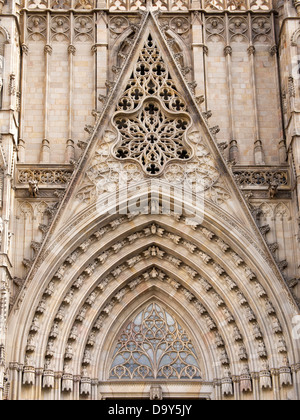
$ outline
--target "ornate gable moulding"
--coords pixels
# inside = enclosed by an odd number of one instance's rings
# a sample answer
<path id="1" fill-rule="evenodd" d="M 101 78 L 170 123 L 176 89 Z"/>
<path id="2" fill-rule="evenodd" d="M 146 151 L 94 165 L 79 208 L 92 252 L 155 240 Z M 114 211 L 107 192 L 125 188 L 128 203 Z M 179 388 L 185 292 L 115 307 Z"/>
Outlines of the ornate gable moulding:
<path id="1" fill-rule="evenodd" d="M 95 156 L 86 174 L 85 181 L 76 195 L 77 200 L 87 203 L 94 202 L 100 194 L 104 197 L 103 193 L 119 190 L 120 182 L 116 174 L 121 173 L 131 186 L 142 188 L 141 181 L 146 181 L 148 177 L 158 176 L 175 187 L 186 182 L 188 189 L 194 192 L 206 192 L 206 197 L 219 205 L 228 199 L 230 195 L 225 186 L 219 182 L 219 175 L 216 162 L 203 144 L 202 134 L 192 127 L 192 120 L 188 112 L 186 101 L 179 92 L 173 80 L 160 51 L 150 33 L 141 50 L 123 93 L 119 99 L 111 123 L 111 129 L 105 132 L 103 138 L 99 141 Z M 199 191 L 194 190 L 198 187 Z"/>
<path id="2" fill-rule="evenodd" d="M 166 182 L 172 187 L 186 186 L 188 190 L 201 194 L 205 192 L 206 197 L 217 204 L 221 204 L 229 198 L 230 194 L 220 182 L 220 177 L 215 160 L 204 143 L 202 134 L 193 127 L 186 101 L 179 92 L 153 37 L 149 34 L 134 66 L 132 72 L 115 108 L 115 113 L 111 120 L 111 129 L 107 130 L 99 141 L 94 157 L 90 163 L 83 184 L 77 192 L 76 198 L 85 203 L 93 203 L 100 195 L 104 206 L 108 195 L 113 191 L 118 191 L 127 184 L 128 194 L 139 192 L 148 185 L 149 178 L 160 177 L 162 182 Z"/>
<path id="3" fill-rule="evenodd" d="M 192 10 L 194 7 L 191 0 L 152 0 L 152 2 L 145 0 L 107 0 L 102 2 L 100 8 L 108 9 L 112 12 L 119 11 L 119 12 L 144 10 L 161 11 L 170 11 L 175 12 Z M 197 8 L 205 9 L 211 11 L 221 11 L 225 10 L 234 11 L 244 11 L 248 10 L 257 11 L 267 11 L 272 9 L 272 0 L 199 0 Z M 78 10 L 85 10 L 90 11 L 99 6 L 96 4 L 96 0 L 25 0 L 25 7 L 29 10 L 37 10 L 41 11 L 49 9 L 58 10 L 68 10 L 73 9 Z"/>

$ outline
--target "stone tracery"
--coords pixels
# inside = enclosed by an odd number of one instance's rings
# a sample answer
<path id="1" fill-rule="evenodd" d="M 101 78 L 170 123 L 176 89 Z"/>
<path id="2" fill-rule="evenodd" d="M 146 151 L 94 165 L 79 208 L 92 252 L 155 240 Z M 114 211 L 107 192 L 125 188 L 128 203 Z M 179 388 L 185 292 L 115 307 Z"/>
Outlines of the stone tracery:
<path id="1" fill-rule="evenodd" d="M 73 326 L 69 326 L 69 338 L 65 345 L 65 363 L 63 385 L 65 391 L 72 392 L 73 388 L 73 362 L 77 345 L 77 338 L 82 330 L 80 326 L 83 320 L 86 324 L 94 312 L 93 305 L 100 306 L 94 298 L 102 300 L 103 292 L 107 296 L 106 288 L 111 288 L 113 283 L 128 267 L 132 268 L 141 261 L 135 252 L 135 257 L 128 259 L 126 264 L 114 268 L 111 275 L 101 276 L 97 288 L 87 295 L 83 305 L 77 314 Z M 224 300 L 209 282 L 200 279 L 200 283 L 209 296 L 209 306 L 214 305 L 220 309 L 220 320 L 225 320 L 228 326 L 232 331 L 232 340 L 237 343 L 236 350 L 241 363 L 247 363 L 248 357 L 256 349 L 259 358 L 263 359 L 269 356 L 267 351 L 260 330 L 265 327 L 258 328 L 257 319 L 247 301 L 241 294 L 241 304 L 250 329 L 253 329 L 253 344 L 246 343 L 247 351 L 242 344 L 243 339 L 234 319 L 234 314 L 223 305 Z M 158 284 L 164 285 L 164 275 L 159 269 L 151 268 L 146 276 L 134 278 L 129 275 L 128 286 L 121 286 L 112 299 L 100 304 L 102 308 L 92 323 L 93 327 L 89 331 L 85 346 L 86 350 L 80 355 L 82 366 L 86 371 L 84 377 L 90 378 L 94 375 L 91 371 L 94 367 L 96 343 L 100 336 L 97 333 L 123 299 L 138 287 L 142 287 L 142 282 L 153 281 L 157 278 Z M 83 287 L 85 291 L 88 281 L 98 278 L 96 261 L 90 260 L 69 291 L 65 292 L 62 304 L 54 318 L 45 357 L 45 389 L 51 385 L 52 377 L 56 368 L 49 369 L 50 361 L 59 350 L 55 348 L 53 341 L 59 340 L 61 328 L 65 329 L 64 324 L 68 319 L 74 296 L 74 304 L 78 305 L 76 295 Z M 112 221 L 106 226 L 95 232 L 72 252 L 55 274 L 55 281 L 62 285 L 60 279 L 68 277 L 68 267 L 71 268 L 75 261 L 79 262 L 78 257 L 90 254 L 89 249 L 97 244 L 98 238 L 102 238 L 123 225 L 126 219 L 121 218 Z M 128 240 L 132 245 L 145 234 L 150 240 L 153 235 L 160 239 L 166 238 L 173 243 L 180 244 L 192 255 L 197 256 L 199 243 L 196 239 L 181 238 L 180 234 L 169 231 L 165 226 L 157 224 L 148 225 L 140 232 L 136 231 L 128 236 Z M 176 280 L 170 279 L 169 285 L 185 297 L 199 312 L 209 331 L 216 333 L 218 323 L 207 313 L 212 310 L 204 307 L 195 297 L 195 291 L 189 290 Z M 231 259 L 233 264 L 244 267 L 244 258 L 238 258 L 238 254 L 231 251 L 228 245 L 211 230 L 206 227 L 194 228 L 210 243 Z M 214 269 L 222 284 L 227 286 L 229 291 L 238 297 L 239 289 L 237 285 L 220 266 L 213 261 L 206 258 L 207 252 L 203 253 L 203 263 Z M 228 331 L 225 339 L 223 333 L 215 338 L 222 367 L 231 361 L 232 355 L 224 348 L 222 343 L 227 343 L 225 348 L 234 348 L 233 344 L 228 344 Z M 111 243 L 111 251 L 105 250 L 99 256 L 99 262 L 110 265 L 109 258 L 112 258 L 124 248 L 127 238 L 120 242 Z M 246 267 L 245 275 L 249 277 L 261 299 L 265 299 L 266 295 L 264 288 L 260 287 L 253 272 Z M 26 359 L 30 360 L 30 354 L 37 349 L 33 338 L 38 332 L 36 317 L 32 323 L 32 330 Z M 165 253 L 151 247 L 142 252 L 143 258 L 151 260 L 150 254 L 154 252 L 162 257 L 167 261 Z M 27 383 L 33 383 L 32 376 L 35 370 L 27 361 L 24 372 Z M 178 261 L 181 269 L 186 270 L 186 264 L 172 257 L 169 262 L 177 267 Z M 193 283 L 199 281 L 195 277 L 194 270 L 186 272 Z M 279 328 L 275 334 L 281 334 L 282 330 L 279 323 Z M 265 378 L 270 376 L 262 376 L 261 384 L 265 383 Z M 270 375 L 269 371 L 265 369 L 263 375 Z M 286 351 L 281 344 L 280 351 Z M 90 388 L 86 384 L 88 393 Z M 245 369 L 241 366 L 241 372 Z M 273 318 L 273 308 L 271 312 Z M 226 388 L 224 384 L 224 393 Z"/>
<path id="2" fill-rule="evenodd" d="M 191 124 L 190 117 L 185 113 L 186 105 L 173 82 L 160 53 L 150 34 L 141 52 L 125 91 L 118 104 L 117 110 L 123 112 L 118 112 L 114 118 L 114 124 L 122 136 L 115 148 L 115 154 L 118 159 L 127 160 L 137 160 L 147 175 L 160 175 L 168 162 L 174 160 L 190 160 L 193 151 L 185 144 L 185 134 Z M 137 112 L 129 112 L 134 110 Z"/>
<path id="3" fill-rule="evenodd" d="M 248 8 L 255 11 L 260 10 L 270 10 L 272 5 L 270 0 L 221 0 L 203 0 L 202 8 L 203 7 L 209 10 L 217 10 L 244 11 Z M 90 10 L 95 7 L 94 0 L 27 0 L 27 7 L 31 10 L 44 10 L 51 7 L 55 10 L 65 10 L 70 8 L 79 9 Z M 110 11 L 126 11 L 147 10 L 147 4 L 145 0 L 109 0 L 108 4 Z M 151 6 L 152 10 L 171 11 L 185 11 L 189 10 L 191 6 L 189 0 L 169 0 L 165 1 L 159 0 L 153 0 Z"/>
<path id="4" fill-rule="evenodd" d="M 130 159 L 137 160 L 148 175 L 160 175 L 167 162 L 179 160 L 185 161 L 191 159 L 191 150 L 184 145 L 183 137 L 190 123 L 187 116 L 180 116 L 174 114 L 167 116 L 163 110 L 160 110 L 160 103 L 153 100 L 144 102 L 143 108 L 138 113 L 131 116 L 127 114 L 117 114 L 114 121 L 122 137 L 121 143 L 116 147 L 116 158 L 126 160 Z"/>
<path id="5" fill-rule="evenodd" d="M 155 302 L 145 308 L 143 312 L 139 313 L 132 322 L 125 327 L 118 341 L 115 352 L 110 373 L 110 378 L 123 379 L 121 378 L 164 379 L 201 379 L 200 372 L 194 348 L 186 333 L 174 318 L 166 311 Z"/>
<path id="6" fill-rule="evenodd" d="M 160 213 L 158 218 L 130 215 L 99 219 L 97 229 L 92 207 L 85 214 L 86 206 L 75 222 L 61 229 L 56 240 L 62 252 L 60 258 L 53 263 L 53 271 L 46 277 L 42 273 L 40 285 L 36 288 L 35 281 L 41 265 L 36 265 L 14 309 L 16 315 L 28 303 L 23 300 L 27 287 L 37 290 L 30 312 L 29 321 L 23 324 L 27 334 L 20 345 L 20 357 L 14 358 L 23 362 L 23 384 L 28 385 L 38 384 L 35 393 L 52 391 L 57 396 L 61 391 L 90 396 L 92 388 L 97 389 L 100 380 L 109 378 L 109 359 L 99 367 L 99 349 L 112 350 L 111 346 L 106 347 L 101 339 L 115 340 L 108 331 L 117 332 L 121 325 L 113 322 L 116 318 L 131 320 L 125 313 L 125 307 L 139 311 L 144 300 L 157 298 L 163 308 L 169 295 L 174 298 L 174 307 L 165 310 L 172 311 L 176 307 L 184 314 L 185 300 L 189 308 L 186 313 L 196 318 L 194 324 L 199 334 L 208 337 L 210 351 L 205 352 L 211 360 L 204 361 L 210 366 L 210 374 L 204 369 L 196 379 L 215 378 L 214 387 L 220 387 L 224 396 L 238 395 L 236 384 L 241 384 L 241 392 L 252 392 L 257 377 L 260 389 L 277 388 L 273 378 L 280 373 L 280 384 L 288 386 L 292 383 L 290 365 L 287 355 L 294 361 L 288 329 L 276 295 L 268 282 L 277 277 L 268 255 L 255 242 L 251 232 L 244 237 L 259 262 L 254 264 L 255 258 L 242 245 L 242 228 L 231 220 L 231 230 L 228 215 L 210 204 L 208 208 L 213 220 L 183 225 L 189 219 L 171 211 L 167 222 Z M 145 66 L 140 72 L 141 86 L 131 77 L 132 84 L 121 99 L 134 98 L 132 103 L 119 100 L 115 116 L 140 120 L 146 106 L 153 105 L 150 116 L 156 106 L 171 119 L 173 111 L 167 99 L 174 94 L 182 117 L 186 118 L 187 126 L 191 120 L 187 111 L 193 101 L 179 100 L 180 95 L 170 77 L 160 79 L 158 86 L 167 85 L 173 92 L 166 90 L 164 100 L 155 84 L 156 75 L 147 79 Z M 200 133 L 186 129 L 182 136 L 195 155 L 195 160 L 184 164 L 160 160 L 162 177 L 172 185 L 179 184 L 188 179 L 192 185 L 198 176 L 206 190 L 215 188 L 220 176 L 216 161 Z M 102 180 L 101 195 L 117 187 L 115 178 L 121 167 L 131 176 L 130 181 L 137 182 L 144 178 L 143 165 L 117 157 L 118 161 L 109 155 L 112 143 L 116 141 L 116 131 L 107 131 L 100 140 L 95 155 L 91 157 L 85 178 L 95 187 Z M 72 244 L 61 245 L 77 222 L 80 226 Z M 189 368 L 189 375 L 183 363 L 184 378 L 192 379 L 195 370 Z M 49 259 L 56 244 L 52 245 L 42 256 Z M 230 2 L 230 7 L 241 11 L 239 2 Z M 149 368 L 138 374 L 144 379 L 150 373 Z M 172 377 L 175 371 L 170 368 L 171 374 L 164 372 L 164 378 Z M 38 252 L 40 245 L 32 241 L 32 248 Z M 68 6 L 69 2 L 56 2 L 59 7 Z M 259 271 L 263 261 L 267 266 L 266 270 Z M 93 127 L 87 126 L 86 131 L 93 133 Z M 203 350 L 201 338 L 196 344 Z M 161 66 L 159 77 L 166 73 Z M 84 195 L 83 190 L 78 190 L 78 196 Z M 93 200 L 86 200 L 85 204 L 93 204 Z M 179 30 L 173 21 L 173 30 Z M 129 90 L 142 87 L 139 91 Z M 276 292 L 281 289 L 277 283 Z M 285 212 L 282 207 L 277 212 Z"/>

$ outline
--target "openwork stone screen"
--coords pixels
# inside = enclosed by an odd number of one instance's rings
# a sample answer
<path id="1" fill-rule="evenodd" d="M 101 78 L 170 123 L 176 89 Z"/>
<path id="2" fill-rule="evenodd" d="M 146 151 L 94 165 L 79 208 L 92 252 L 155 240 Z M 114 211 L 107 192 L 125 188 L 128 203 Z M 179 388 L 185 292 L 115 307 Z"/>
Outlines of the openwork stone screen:
<path id="1" fill-rule="evenodd" d="M 109 8 L 110 11 L 126 11 L 145 10 L 150 7 L 152 10 L 171 11 L 184 11 L 193 9 L 191 0 L 152 0 L 152 3 L 148 0 L 105 0 L 98 2 L 95 0 L 24 0 L 24 6 L 31 10 L 35 9 L 42 10 L 50 8 L 57 10 L 80 9 L 87 10 L 91 10 L 96 7 L 105 8 Z M 201 8 L 208 10 L 228 10 L 232 11 L 257 10 L 272 10 L 272 0 L 202 0 L 197 3 L 197 9 Z"/>
<path id="2" fill-rule="evenodd" d="M 133 321 L 128 324 L 121 334 L 116 347 L 110 372 L 110 379 L 188 379 L 201 380 L 201 375 L 195 350 L 187 334 L 175 319 L 164 309 L 156 303 L 152 303 L 137 315 Z"/>
<path id="3" fill-rule="evenodd" d="M 158 175 L 163 171 L 165 164 L 172 160 L 185 161 L 191 157 L 193 151 L 185 144 L 184 137 L 187 130 L 191 125 L 191 119 L 186 112 L 186 106 L 185 102 L 178 92 L 174 84 L 158 49 L 150 36 L 141 53 L 125 92 L 120 100 L 117 108 L 118 112 L 114 118 L 114 123 L 121 135 L 121 140 L 115 149 L 115 154 L 118 159 L 130 159 L 137 160 L 148 175 Z"/>

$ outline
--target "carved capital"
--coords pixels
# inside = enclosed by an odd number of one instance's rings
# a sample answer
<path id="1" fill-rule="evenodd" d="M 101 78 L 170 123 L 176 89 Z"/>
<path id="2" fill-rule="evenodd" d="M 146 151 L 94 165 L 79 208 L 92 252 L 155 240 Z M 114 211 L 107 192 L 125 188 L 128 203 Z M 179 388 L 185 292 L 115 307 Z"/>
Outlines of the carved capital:
<path id="1" fill-rule="evenodd" d="M 232 47 L 228 45 L 228 47 L 227 45 L 224 49 L 224 55 L 226 56 L 230 55 L 231 57 L 232 53 Z"/>
<path id="2" fill-rule="evenodd" d="M 254 380 L 258 380 L 260 375 L 259 374 L 258 372 L 252 372 L 250 375 L 253 381 Z"/>
<path id="3" fill-rule="evenodd" d="M 68 49 L 68 53 L 69 55 L 73 55 L 73 57 L 76 53 L 76 48 L 75 46 L 71 44 L 72 45 L 69 45 Z"/>
<path id="4" fill-rule="evenodd" d="M 52 55 L 52 53 L 53 49 L 52 49 L 51 45 L 47 44 L 46 46 L 45 44 L 44 51 L 46 55 L 48 55 L 46 54 Z"/>
<path id="5" fill-rule="evenodd" d="M 291 371 L 297 373 L 300 371 L 300 363 L 296 363 L 298 364 L 291 365 Z"/>
<path id="6" fill-rule="evenodd" d="M 23 43 L 21 46 L 22 53 L 26 55 L 28 55 L 29 51 L 29 48 L 27 44 Z"/>
<path id="7" fill-rule="evenodd" d="M 271 369 L 270 370 L 270 371 L 273 377 L 274 376 L 279 376 L 279 369 L 273 368 Z"/>
<path id="8" fill-rule="evenodd" d="M 256 49 L 252 44 L 247 50 L 249 56 L 254 55 L 256 51 Z"/>
<path id="9" fill-rule="evenodd" d="M 270 48 L 270 52 L 271 56 L 273 56 L 277 54 L 278 49 L 276 44 L 274 45 Z"/>

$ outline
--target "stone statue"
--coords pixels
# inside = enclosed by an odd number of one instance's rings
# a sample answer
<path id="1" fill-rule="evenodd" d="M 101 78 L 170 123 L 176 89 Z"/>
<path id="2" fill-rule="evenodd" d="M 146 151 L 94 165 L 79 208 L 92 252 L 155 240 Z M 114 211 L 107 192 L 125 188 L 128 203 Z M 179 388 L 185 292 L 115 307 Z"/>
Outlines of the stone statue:
<path id="1" fill-rule="evenodd" d="M 29 186 L 29 190 L 30 196 L 35 198 L 37 197 L 39 192 L 38 181 L 31 178 L 28 182 Z"/>

